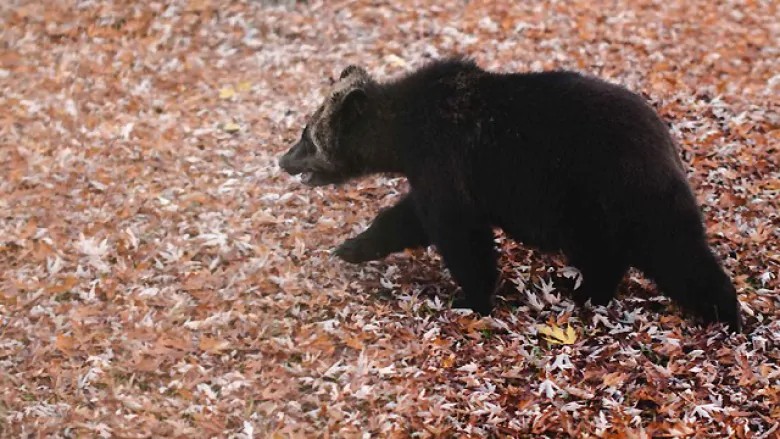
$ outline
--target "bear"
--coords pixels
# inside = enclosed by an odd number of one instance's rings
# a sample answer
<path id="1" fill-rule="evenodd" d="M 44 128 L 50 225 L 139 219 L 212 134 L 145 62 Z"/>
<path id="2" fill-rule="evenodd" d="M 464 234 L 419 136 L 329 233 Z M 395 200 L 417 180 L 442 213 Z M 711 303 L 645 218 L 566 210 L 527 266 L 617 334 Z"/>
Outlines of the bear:
<path id="1" fill-rule="evenodd" d="M 365 231 L 337 247 L 332 253 L 351 264 L 374 260 L 407 249 L 434 245 L 465 297 L 465 306 L 482 315 L 491 314 L 499 276 L 493 229 L 501 229 L 509 238 L 545 252 L 560 251 L 582 274 L 582 284 L 573 296 L 579 304 L 607 305 L 615 295 L 619 284 L 630 267 L 638 269 L 687 312 L 706 323 L 725 323 L 733 332 L 742 330 L 736 289 L 707 243 L 702 217 L 675 143 L 663 121 L 643 98 L 621 86 L 584 74 L 565 70 L 513 73 L 488 72 L 468 58 L 449 58 L 432 62 L 396 79 L 379 82 L 355 64 L 345 68 L 321 106 L 308 119 L 299 140 L 278 160 L 281 169 L 310 187 L 341 184 L 358 177 L 379 173 L 399 174 L 407 178 L 410 190 L 396 205 L 380 212 Z"/>

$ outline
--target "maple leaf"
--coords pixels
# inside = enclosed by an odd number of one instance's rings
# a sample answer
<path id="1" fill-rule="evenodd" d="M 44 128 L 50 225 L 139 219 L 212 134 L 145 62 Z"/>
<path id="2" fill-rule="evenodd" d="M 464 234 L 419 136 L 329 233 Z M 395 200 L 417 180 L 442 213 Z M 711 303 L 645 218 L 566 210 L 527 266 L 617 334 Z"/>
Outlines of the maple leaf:
<path id="1" fill-rule="evenodd" d="M 540 325 L 538 328 L 538 332 L 546 336 L 545 340 L 553 344 L 571 345 L 575 343 L 577 339 L 577 335 L 574 329 L 568 324 L 565 330 L 555 324 L 550 325 Z"/>
<path id="2" fill-rule="evenodd" d="M 561 370 L 570 369 L 574 367 L 568 355 L 562 353 L 562 354 L 557 355 L 552 365 L 549 366 L 549 370 L 557 370 L 555 369 Z"/>
<path id="3" fill-rule="evenodd" d="M 569 279 L 574 279 L 575 283 L 573 288 L 576 290 L 581 286 L 582 280 L 582 275 L 580 271 L 576 268 L 571 266 L 565 266 L 561 271 L 562 277 Z"/>
<path id="4" fill-rule="evenodd" d="M 538 394 L 543 395 L 548 399 L 552 399 L 560 388 L 553 382 L 549 380 L 545 380 L 539 385 Z"/>

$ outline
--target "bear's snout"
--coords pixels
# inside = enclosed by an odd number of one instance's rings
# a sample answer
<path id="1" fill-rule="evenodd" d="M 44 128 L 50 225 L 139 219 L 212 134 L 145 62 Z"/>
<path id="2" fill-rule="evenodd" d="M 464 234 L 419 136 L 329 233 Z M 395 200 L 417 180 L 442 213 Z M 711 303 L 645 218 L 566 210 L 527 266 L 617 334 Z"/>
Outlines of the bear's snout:
<path id="1" fill-rule="evenodd" d="M 289 148 L 291 149 L 280 158 L 278 164 L 284 171 L 292 175 L 300 174 L 306 170 L 303 166 L 304 150 L 300 142 Z"/>

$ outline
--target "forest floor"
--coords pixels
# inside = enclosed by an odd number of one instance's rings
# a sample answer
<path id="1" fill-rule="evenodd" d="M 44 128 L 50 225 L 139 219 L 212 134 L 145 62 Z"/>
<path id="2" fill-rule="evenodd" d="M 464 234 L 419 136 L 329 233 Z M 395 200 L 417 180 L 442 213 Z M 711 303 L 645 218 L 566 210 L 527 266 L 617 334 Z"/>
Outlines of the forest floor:
<path id="1" fill-rule="evenodd" d="M 523 2 L 329 1 L 270 7 L 255 1 L 0 1 L 0 437 L 282 437 L 433 436 L 777 437 L 780 412 L 780 13 L 777 1 L 644 0 L 532 1 Z M 596 75 L 643 93 L 673 129 L 707 222 L 708 239 L 735 282 L 747 326 L 743 334 L 729 335 L 720 327 L 701 328 L 685 316 L 637 272 L 625 278 L 619 299 L 606 308 L 577 309 L 557 278 L 570 272 L 562 259 L 501 238 L 503 275 L 515 288 L 504 293 L 492 317 L 482 318 L 448 306 L 456 290 L 434 250 L 408 252 L 356 267 L 333 259 L 328 250 L 362 230 L 380 209 L 394 203 L 407 188 L 404 179 L 377 176 L 334 188 L 309 189 L 279 170 L 276 159 L 298 137 L 306 117 L 319 103 L 331 79 L 350 63 L 359 64 L 381 80 L 405 73 L 434 58 L 467 54 L 486 70 L 515 71 L 567 68 Z M 545 326 L 572 327 L 573 335 L 562 344 L 548 342 L 538 332 Z"/>

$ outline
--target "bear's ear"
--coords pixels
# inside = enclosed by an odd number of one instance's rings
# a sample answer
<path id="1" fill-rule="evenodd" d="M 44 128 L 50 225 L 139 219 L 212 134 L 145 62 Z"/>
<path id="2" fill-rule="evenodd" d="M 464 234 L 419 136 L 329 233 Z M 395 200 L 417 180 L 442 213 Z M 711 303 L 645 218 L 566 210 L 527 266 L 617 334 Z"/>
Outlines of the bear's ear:
<path id="1" fill-rule="evenodd" d="M 367 104 L 367 93 L 362 87 L 354 87 L 347 92 L 342 101 L 340 111 L 340 116 L 342 124 L 346 127 L 350 126 L 363 115 Z"/>
<path id="2" fill-rule="evenodd" d="M 341 72 L 339 80 L 342 80 L 348 77 L 354 76 L 366 79 L 370 77 L 364 68 L 354 65 L 349 65 Z"/>

